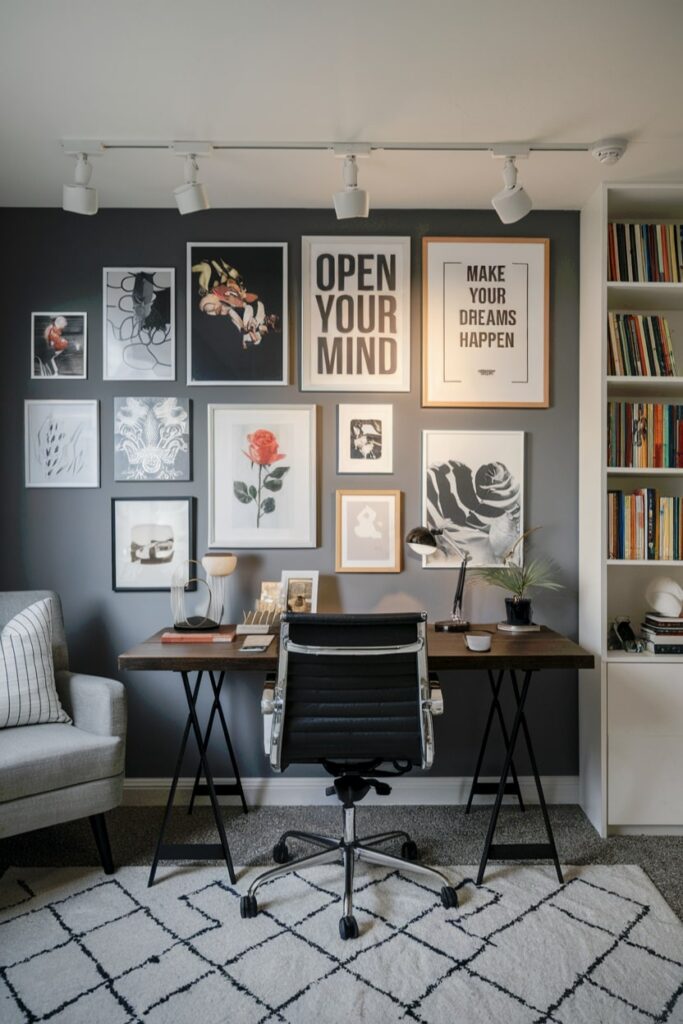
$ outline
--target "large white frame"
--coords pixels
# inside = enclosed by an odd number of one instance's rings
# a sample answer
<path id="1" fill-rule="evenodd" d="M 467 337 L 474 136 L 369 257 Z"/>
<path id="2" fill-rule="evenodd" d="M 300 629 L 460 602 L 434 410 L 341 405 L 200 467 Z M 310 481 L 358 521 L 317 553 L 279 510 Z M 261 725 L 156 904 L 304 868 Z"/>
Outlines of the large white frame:
<path id="1" fill-rule="evenodd" d="M 289 382 L 289 323 L 288 300 L 288 242 L 228 242 L 195 241 L 187 243 L 186 250 L 186 373 L 187 386 L 232 386 L 236 387 L 287 386 Z M 283 293 L 282 298 L 282 379 L 252 381 L 244 380 L 196 380 L 192 378 L 192 308 L 193 292 L 191 251 L 193 246 L 210 246 L 214 248 L 282 248 Z"/>
<path id="2" fill-rule="evenodd" d="M 317 546 L 317 487 L 316 483 L 317 457 L 317 407 L 313 405 L 243 404 L 209 404 L 207 409 L 208 423 L 208 545 L 210 549 L 221 548 L 237 549 L 306 548 Z M 222 522 L 217 510 L 220 501 L 224 502 L 223 509 L 230 509 L 234 494 L 228 478 L 233 471 L 232 450 L 228 436 L 229 427 L 240 426 L 243 434 L 261 429 L 271 430 L 278 417 L 282 426 L 296 437 L 296 446 L 286 452 L 289 468 L 297 471 L 283 478 L 281 490 L 273 492 L 280 501 L 283 489 L 289 502 L 296 496 L 296 508 L 302 526 L 299 530 L 267 527 L 251 529 L 235 526 Z M 245 462 L 234 460 L 234 471 L 244 478 L 250 469 Z M 219 480 L 218 467 L 224 476 Z M 244 448 L 240 448 L 239 453 L 245 455 Z"/>

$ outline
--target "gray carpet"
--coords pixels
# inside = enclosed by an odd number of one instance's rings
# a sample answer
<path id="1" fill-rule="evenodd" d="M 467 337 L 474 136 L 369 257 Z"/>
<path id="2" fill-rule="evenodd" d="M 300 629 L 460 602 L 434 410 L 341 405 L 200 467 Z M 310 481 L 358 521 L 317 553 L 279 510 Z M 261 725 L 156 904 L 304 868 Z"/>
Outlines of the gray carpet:
<path id="1" fill-rule="evenodd" d="M 678 916 L 683 920 L 683 837 L 613 837 L 601 840 L 578 806 L 560 805 L 549 809 L 561 861 L 570 864 L 640 864 Z M 460 807 L 440 806 L 430 807 L 398 806 L 358 808 L 358 835 L 402 828 L 410 832 L 418 845 L 420 859 L 433 864 L 476 863 L 480 857 L 490 812 L 488 806 L 475 807 L 469 816 Z M 279 834 L 289 828 L 334 834 L 341 834 L 341 813 L 338 807 L 306 807 L 262 808 L 243 815 L 237 808 L 225 807 L 224 812 L 233 860 L 236 864 L 251 865 L 270 863 L 272 847 Z M 0 871 L 13 866 L 62 866 L 97 863 L 97 855 L 87 819 L 0 841 Z M 162 813 L 160 807 L 121 807 L 107 815 L 113 853 L 117 865 L 145 865 L 152 859 Z M 523 815 L 513 805 L 502 809 L 496 836 L 497 842 L 544 841 L 544 831 L 539 807 L 531 806 Z M 216 833 L 209 807 L 198 807 L 190 818 L 184 808 L 176 808 L 166 840 L 173 842 L 216 842 Z"/>

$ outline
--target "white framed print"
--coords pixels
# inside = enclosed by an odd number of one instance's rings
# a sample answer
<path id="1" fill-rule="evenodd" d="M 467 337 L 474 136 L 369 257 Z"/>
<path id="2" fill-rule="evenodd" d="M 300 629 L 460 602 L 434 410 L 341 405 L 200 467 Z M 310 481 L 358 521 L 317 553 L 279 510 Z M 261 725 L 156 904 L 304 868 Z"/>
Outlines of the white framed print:
<path id="1" fill-rule="evenodd" d="M 60 379 L 87 379 L 87 312 L 33 312 L 31 316 L 31 378 L 51 380 Z"/>
<path id="2" fill-rule="evenodd" d="M 313 613 L 317 612 L 319 574 L 319 570 L 282 570 L 280 588 L 281 594 L 281 602 L 286 611 L 292 612 Z"/>
<path id="3" fill-rule="evenodd" d="M 506 238 L 424 237 L 423 242 L 423 406 L 548 408 L 549 402 L 549 240 L 545 238 Z"/>
<path id="4" fill-rule="evenodd" d="M 428 528 L 443 531 L 436 536 L 437 551 L 422 562 L 424 568 L 459 568 L 465 555 L 470 555 L 470 567 L 500 566 L 523 532 L 524 482 L 524 433 L 515 431 L 478 431 L 422 430 L 422 522 Z M 513 559 L 514 564 L 522 565 L 523 545 L 518 545 Z"/>
<path id="5" fill-rule="evenodd" d="M 170 590 L 174 573 L 194 557 L 193 497 L 139 498 L 111 498 L 112 558 L 112 586 L 114 591 L 163 591 Z M 196 582 L 187 586 L 189 590 L 196 589 Z"/>
<path id="6" fill-rule="evenodd" d="M 99 404 L 97 400 L 25 400 L 24 409 L 25 487 L 30 488 L 99 488 Z"/>
<path id="7" fill-rule="evenodd" d="M 128 267 L 104 267 L 103 272 L 103 380 L 175 381 L 175 268 Z"/>
<path id="8" fill-rule="evenodd" d="M 401 571 L 402 538 L 401 533 L 401 492 L 397 490 L 343 490 L 336 491 L 336 551 L 335 570 L 339 573 L 397 573 Z"/>
<path id="9" fill-rule="evenodd" d="M 376 404 L 338 404 L 337 409 L 337 445 L 338 451 L 337 470 L 339 474 L 389 474 L 393 472 L 393 405 L 378 403 Z"/>
<path id="10" fill-rule="evenodd" d="M 295 548 L 315 547 L 317 539 L 316 450 L 316 405 L 229 405 L 209 404 L 208 409 L 209 475 L 209 548 Z"/>
<path id="11" fill-rule="evenodd" d="M 189 242 L 187 248 L 187 385 L 288 385 L 288 325 L 287 242 Z"/>
<path id="12" fill-rule="evenodd" d="M 386 236 L 332 237 L 303 236 L 302 241 L 302 306 L 301 391 L 406 392 L 410 390 L 410 238 Z"/>

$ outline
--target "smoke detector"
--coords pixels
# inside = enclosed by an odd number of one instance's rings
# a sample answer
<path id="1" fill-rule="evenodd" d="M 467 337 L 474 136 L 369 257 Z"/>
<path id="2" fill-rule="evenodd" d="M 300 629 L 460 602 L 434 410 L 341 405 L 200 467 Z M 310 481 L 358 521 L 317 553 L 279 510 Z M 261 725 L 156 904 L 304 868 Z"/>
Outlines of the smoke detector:
<path id="1" fill-rule="evenodd" d="M 591 155 L 601 164 L 608 165 L 612 165 L 618 162 L 625 153 L 627 146 L 627 140 L 616 138 L 611 138 L 597 141 L 591 148 Z"/>

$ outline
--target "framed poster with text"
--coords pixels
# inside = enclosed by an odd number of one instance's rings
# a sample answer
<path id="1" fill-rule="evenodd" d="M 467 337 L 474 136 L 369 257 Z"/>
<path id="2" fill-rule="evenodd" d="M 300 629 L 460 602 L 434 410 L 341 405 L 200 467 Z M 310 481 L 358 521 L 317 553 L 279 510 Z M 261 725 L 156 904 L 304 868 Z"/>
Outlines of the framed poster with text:
<path id="1" fill-rule="evenodd" d="M 549 240 L 541 238 L 423 238 L 423 406 L 548 408 L 549 402 Z"/>
<path id="2" fill-rule="evenodd" d="M 302 320 L 301 391 L 408 392 L 410 387 L 410 239 L 406 237 L 309 237 L 302 237 Z"/>

